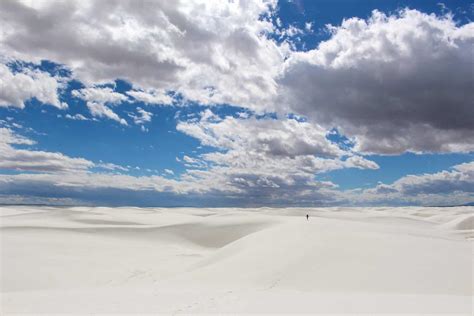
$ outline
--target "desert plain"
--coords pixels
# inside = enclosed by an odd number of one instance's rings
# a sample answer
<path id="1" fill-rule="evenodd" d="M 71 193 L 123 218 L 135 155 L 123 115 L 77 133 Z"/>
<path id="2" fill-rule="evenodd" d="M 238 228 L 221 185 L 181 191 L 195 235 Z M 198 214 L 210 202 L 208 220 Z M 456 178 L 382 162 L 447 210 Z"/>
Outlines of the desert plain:
<path id="1" fill-rule="evenodd" d="M 262 208 L 172 208 L 1 206 L 0 211 L 0 275 L 1 315 L 18 313 L 111 314 L 164 313 L 168 314 L 205 313 L 384 313 L 473 314 L 473 269 L 474 207 L 398 207 Z"/>

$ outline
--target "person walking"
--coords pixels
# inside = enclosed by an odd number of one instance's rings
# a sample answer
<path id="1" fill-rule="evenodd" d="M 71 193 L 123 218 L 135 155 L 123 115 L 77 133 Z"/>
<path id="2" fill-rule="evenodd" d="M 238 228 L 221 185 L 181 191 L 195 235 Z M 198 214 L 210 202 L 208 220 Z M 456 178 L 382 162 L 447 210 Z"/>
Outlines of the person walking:
<path id="1" fill-rule="evenodd" d="M 307 220 L 309 220 L 309 215 L 307 213 L 306 216 Z"/>

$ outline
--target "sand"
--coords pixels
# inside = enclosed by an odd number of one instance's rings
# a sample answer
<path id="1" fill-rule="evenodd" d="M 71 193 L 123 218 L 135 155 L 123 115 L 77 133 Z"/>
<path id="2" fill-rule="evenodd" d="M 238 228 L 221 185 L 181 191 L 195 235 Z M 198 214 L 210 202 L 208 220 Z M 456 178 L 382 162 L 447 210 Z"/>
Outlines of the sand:
<path id="1" fill-rule="evenodd" d="M 411 313 L 473 314 L 473 273 L 474 207 L 434 208 L 413 207 L 401 208 L 312 208 L 254 209 L 132 208 L 4 206 L 0 210 L 1 273 L 0 278 L 0 314 L 26 313 L 109 314 L 164 313 L 168 314 L 193 313 Z"/>

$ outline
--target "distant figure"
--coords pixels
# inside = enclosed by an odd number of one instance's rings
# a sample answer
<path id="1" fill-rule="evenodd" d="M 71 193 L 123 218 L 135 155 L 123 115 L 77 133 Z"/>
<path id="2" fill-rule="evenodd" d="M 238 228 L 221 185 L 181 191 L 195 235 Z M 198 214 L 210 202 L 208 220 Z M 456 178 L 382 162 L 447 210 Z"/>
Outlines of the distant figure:
<path id="1" fill-rule="evenodd" d="M 309 220 L 309 215 L 307 213 L 306 216 L 307 220 Z"/>

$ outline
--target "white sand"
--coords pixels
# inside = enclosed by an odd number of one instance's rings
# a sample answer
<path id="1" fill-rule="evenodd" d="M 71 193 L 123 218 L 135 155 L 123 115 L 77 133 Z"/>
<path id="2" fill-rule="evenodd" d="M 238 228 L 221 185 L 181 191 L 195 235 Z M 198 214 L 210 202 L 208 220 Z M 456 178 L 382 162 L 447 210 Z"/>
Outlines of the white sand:
<path id="1" fill-rule="evenodd" d="M 474 208 L 338 208 L 316 209 L 217 209 L 101 208 L 79 207 L 65 208 L 9 206 L 0 208 L 1 269 L 0 282 L 0 314 L 23 313 L 205 313 L 219 312 L 284 313 L 304 312 L 309 313 L 459 313 L 470 315 L 473 311 L 473 270 Z M 310 220 L 306 222 L 305 213 L 310 213 Z"/>

